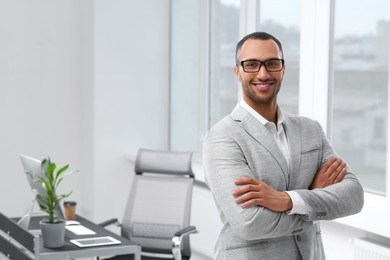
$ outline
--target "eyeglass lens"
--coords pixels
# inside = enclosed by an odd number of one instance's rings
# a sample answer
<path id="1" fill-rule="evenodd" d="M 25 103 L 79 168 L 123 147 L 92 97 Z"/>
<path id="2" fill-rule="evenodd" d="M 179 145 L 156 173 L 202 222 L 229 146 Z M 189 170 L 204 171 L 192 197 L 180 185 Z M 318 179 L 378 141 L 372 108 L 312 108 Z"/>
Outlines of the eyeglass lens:
<path id="1" fill-rule="evenodd" d="M 283 60 L 281 59 L 269 59 L 271 60 L 264 61 L 254 60 L 250 60 L 242 61 L 241 63 L 244 71 L 247 72 L 258 72 L 260 69 L 262 65 L 264 65 L 267 71 L 270 72 L 274 72 L 282 70 L 283 66 Z"/>

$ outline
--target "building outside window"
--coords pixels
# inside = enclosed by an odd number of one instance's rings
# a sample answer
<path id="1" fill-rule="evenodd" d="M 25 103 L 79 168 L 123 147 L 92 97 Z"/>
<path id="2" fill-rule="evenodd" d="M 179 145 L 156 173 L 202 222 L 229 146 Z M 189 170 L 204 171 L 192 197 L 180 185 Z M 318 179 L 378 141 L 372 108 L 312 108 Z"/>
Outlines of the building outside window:
<path id="1" fill-rule="evenodd" d="M 240 0 L 221 0 L 219 1 L 210 1 L 211 5 L 211 19 L 210 50 L 210 77 L 209 100 L 209 127 L 213 125 L 229 114 L 236 107 L 239 92 L 238 87 L 238 82 L 233 72 L 233 68 L 235 64 L 235 47 L 240 38 L 239 32 Z"/>
<path id="2" fill-rule="evenodd" d="M 341 156 L 346 160 L 358 176 L 366 190 L 375 193 L 384 195 L 386 191 L 386 170 L 387 136 L 383 133 L 387 133 L 389 72 L 389 57 L 390 17 L 388 13 L 390 6 L 389 1 L 376 1 L 375 5 L 371 1 L 359 0 L 335 1 L 334 41 L 333 46 L 333 92 L 330 110 L 331 130 L 332 143 Z M 354 5 L 354 12 L 349 8 Z"/>
<path id="3" fill-rule="evenodd" d="M 300 32 L 300 22 L 301 0 L 261 0 L 259 5 L 259 18 L 257 26 L 259 31 L 264 31 L 272 34 L 281 41 L 283 48 L 286 67 L 286 72 L 278 98 L 278 102 L 284 111 L 293 114 L 298 114 L 299 94 L 299 84 Z"/>

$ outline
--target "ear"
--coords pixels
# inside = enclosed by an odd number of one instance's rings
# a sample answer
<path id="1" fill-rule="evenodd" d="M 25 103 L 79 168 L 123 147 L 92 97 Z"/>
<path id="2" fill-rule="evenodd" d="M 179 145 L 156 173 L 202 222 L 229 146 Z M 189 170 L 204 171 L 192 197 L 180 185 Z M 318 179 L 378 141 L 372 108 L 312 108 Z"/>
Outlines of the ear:
<path id="1" fill-rule="evenodd" d="M 239 73 L 239 69 L 237 65 L 235 65 L 233 69 L 234 71 L 234 73 L 239 81 L 241 81 L 241 78 Z"/>
<path id="2" fill-rule="evenodd" d="M 282 79 L 284 79 L 285 71 L 286 67 L 285 64 L 282 70 Z"/>

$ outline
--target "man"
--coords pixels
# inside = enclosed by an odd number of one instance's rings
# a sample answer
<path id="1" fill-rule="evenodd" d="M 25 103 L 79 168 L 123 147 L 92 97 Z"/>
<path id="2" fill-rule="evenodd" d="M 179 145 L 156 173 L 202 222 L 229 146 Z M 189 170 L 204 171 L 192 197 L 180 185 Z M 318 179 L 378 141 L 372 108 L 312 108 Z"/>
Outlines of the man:
<path id="1" fill-rule="evenodd" d="M 231 114 L 211 128 L 204 141 L 203 154 L 206 181 L 213 194 L 223 225 L 215 250 L 217 260 L 296 259 L 320 260 L 325 258 L 320 231 L 319 220 L 330 220 L 358 213 L 363 205 L 363 189 L 349 167 L 338 157 L 328 141 L 319 123 L 310 119 L 283 113 L 277 102 L 277 95 L 280 89 L 285 70 L 282 46 L 274 36 L 263 32 L 256 32 L 246 36 L 237 44 L 235 73 L 242 86 L 243 98 Z"/>

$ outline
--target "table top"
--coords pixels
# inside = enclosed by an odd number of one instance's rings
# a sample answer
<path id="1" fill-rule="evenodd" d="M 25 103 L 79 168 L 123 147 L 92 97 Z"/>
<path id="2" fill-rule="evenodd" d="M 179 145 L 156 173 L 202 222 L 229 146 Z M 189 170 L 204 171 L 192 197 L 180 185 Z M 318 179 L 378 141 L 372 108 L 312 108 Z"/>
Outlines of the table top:
<path id="1" fill-rule="evenodd" d="M 42 236 L 39 236 L 39 259 L 48 259 L 52 260 L 57 259 L 72 258 L 115 255 L 126 254 L 136 254 L 136 256 L 140 254 L 140 246 L 94 223 L 76 214 L 76 220 L 83 226 L 96 232 L 96 234 L 90 235 L 77 235 L 66 229 L 65 238 L 65 243 L 63 247 L 54 249 L 43 247 L 43 241 Z M 76 239 L 98 237 L 102 237 L 104 236 L 110 236 L 122 242 L 120 243 L 122 244 L 112 245 L 97 246 L 81 248 L 75 245 L 70 242 L 71 239 Z M 39 221 L 45 217 L 43 216 L 32 216 L 30 221 L 29 230 L 39 230 Z"/>

